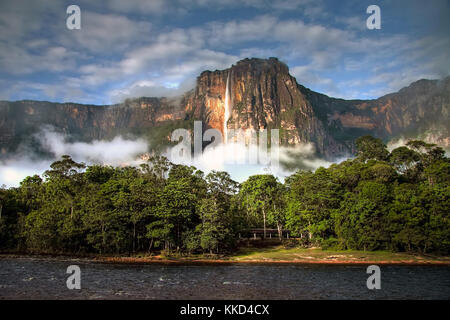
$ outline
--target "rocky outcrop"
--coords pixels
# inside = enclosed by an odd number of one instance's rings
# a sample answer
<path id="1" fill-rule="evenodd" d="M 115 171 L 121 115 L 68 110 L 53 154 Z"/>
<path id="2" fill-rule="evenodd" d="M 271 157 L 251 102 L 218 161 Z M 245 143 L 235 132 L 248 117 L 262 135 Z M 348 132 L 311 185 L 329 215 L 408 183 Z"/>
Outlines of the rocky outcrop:
<path id="1" fill-rule="evenodd" d="M 329 159 L 354 153 L 354 139 L 361 135 L 370 134 L 386 140 L 395 137 L 420 137 L 449 147 L 450 77 L 442 80 L 420 80 L 397 92 L 374 100 L 347 100 L 331 98 L 303 87 L 290 74 L 287 66 L 275 58 L 265 59 L 244 59 L 226 70 L 205 71 L 198 77 L 196 87 L 175 102 L 164 98 L 142 98 L 128 100 L 121 104 L 106 106 L 83 105 L 72 103 L 55 103 L 34 101 L 0 102 L 0 154 L 4 155 L 13 151 L 25 140 L 37 132 L 44 125 L 51 125 L 57 130 L 68 134 L 72 140 L 90 141 L 96 139 L 109 139 L 118 134 L 145 135 L 157 128 L 171 128 L 176 124 L 190 123 L 194 120 L 203 120 L 205 128 L 216 128 L 223 132 L 227 129 L 259 130 L 279 128 L 281 143 L 285 145 L 297 145 L 301 143 L 313 143 L 318 153 Z M 229 118 L 225 125 L 225 104 L 227 81 L 229 85 Z M 168 139 L 169 133 L 157 134 L 158 139 Z"/>
<path id="2" fill-rule="evenodd" d="M 198 78 L 196 88 L 187 99 L 186 110 L 191 112 L 198 119 L 202 119 L 210 127 L 218 129 L 224 132 L 224 119 L 226 84 L 228 76 L 230 76 L 231 108 L 231 115 L 227 123 L 227 129 L 258 130 L 265 129 L 280 129 L 280 135 L 281 143 L 285 145 L 295 145 L 301 143 L 314 143 L 320 153 L 330 157 L 347 149 L 339 147 L 337 142 L 328 133 L 324 125 L 316 115 L 311 104 L 303 93 L 299 89 L 295 78 L 290 75 L 287 66 L 275 58 L 265 59 L 247 59 L 240 61 L 229 69 L 203 72 Z"/>
<path id="3" fill-rule="evenodd" d="M 176 103 L 164 98 L 141 98 L 132 100 L 128 100 L 121 104 L 107 106 L 83 105 L 72 103 L 56 103 L 28 100 L 12 102 L 0 101 L 0 155 L 5 155 L 16 150 L 22 142 L 31 143 L 36 133 L 46 126 L 52 127 L 57 131 L 64 133 L 71 139 L 75 141 L 88 141 L 106 139 L 110 139 L 119 134 L 130 134 L 139 135 L 149 129 L 181 119 L 185 116 L 184 110 Z"/>
<path id="4" fill-rule="evenodd" d="M 450 77 L 440 80 L 420 80 L 395 93 L 389 94 L 374 100 L 363 101 L 359 100 L 349 101 L 328 98 L 317 101 L 316 109 L 326 113 L 328 124 L 336 123 L 342 132 L 346 132 L 351 136 L 355 136 L 358 132 L 370 134 L 386 140 L 397 137 L 418 137 L 445 147 L 449 147 L 450 125 Z M 332 99 L 328 103 L 323 101 Z"/>

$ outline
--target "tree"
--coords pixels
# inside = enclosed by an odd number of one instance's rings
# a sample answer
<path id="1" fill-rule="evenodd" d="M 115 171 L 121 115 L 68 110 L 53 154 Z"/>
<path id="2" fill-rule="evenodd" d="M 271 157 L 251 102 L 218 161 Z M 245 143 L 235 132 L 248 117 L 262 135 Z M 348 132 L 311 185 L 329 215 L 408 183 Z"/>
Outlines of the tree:
<path id="1" fill-rule="evenodd" d="M 286 216 L 285 211 L 286 201 L 285 203 L 286 198 L 285 195 L 287 191 L 283 184 L 277 182 L 276 188 L 272 196 L 272 203 L 271 207 L 269 211 L 268 220 L 270 224 L 276 225 L 278 233 L 279 240 L 282 241 L 282 231 L 286 221 Z"/>
<path id="2" fill-rule="evenodd" d="M 200 242 L 201 249 L 208 250 L 211 254 L 214 249 L 218 254 L 219 250 L 219 246 L 223 245 L 224 240 L 230 236 L 230 231 L 227 226 L 221 218 L 219 212 L 219 208 L 216 200 L 212 198 L 206 198 L 201 201 L 200 208 L 201 224 L 198 225 L 197 230 L 199 232 Z"/>
<path id="3" fill-rule="evenodd" d="M 166 157 L 158 155 L 154 155 L 156 156 L 151 156 L 147 163 L 141 164 L 141 169 L 145 177 L 155 182 L 159 185 L 163 185 L 168 173 L 170 169 L 173 165 Z"/>
<path id="4" fill-rule="evenodd" d="M 232 225 L 232 217 L 230 214 L 231 200 L 233 196 L 238 192 L 239 185 L 236 181 L 232 180 L 229 174 L 226 172 L 211 171 L 205 178 L 207 186 L 207 198 L 212 199 L 212 200 L 217 208 L 221 223 Z"/>
<path id="5" fill-rule="evenodd" d="M 386 185 L 378 182 L 368 181 L 362 181 L 358 186 L 358 193 L 347 193 L 344 198 L 339 210 L 335 212 L 336 232 L 338 239 L 345 248 L 350 249 L 354 249 L 373 250 L 383 248 L 388 244 L 389 238 L 387 230 L 387 214 L 389 210 L 390 196 L 390 190 Z"/>
<path id="6" fill-rule="evenodd" d="M 434 144 L 430 144 L 420 140 L 411 140 L 406 143 L 407 147 L 413 150 L 419 154 L 421 159 L 422 165 L 425 168 L 431 164 L 435 161 L 444 160 L 445 156 L 445 151 L 440 147 L 438 147 Z"/>
<path id="7" fill-rule="evenodd" d="M 382 183 L 387 184 L 391 183 L 397 179 L 397 173 L 395 169 L 387 163 L 379 161 L 371 160 L 366 164 L 368 165 L 362 172 L 361 177 L 363 180 L 374 181 Z"/>
<path id="8" fill-rule="evenodd" d="M 22 237 L 24 214 L 23 212 L 28 210 L 18 198 L 18 189 L 8 189 L 1 187 L 0 190 L 0 249 L 8 250 L 20 248 L 23 246 Z"/>
<path id="9" fill-rule="evenodd" d="M 151 220 L 152 208 L 156 206 L 157 202 L 158 190 L 155 184 L 140 178 L 138 178 L 131 182 L 129 187 L 130 193 L 128 198 L 130 211 L 130 219 L 133 225 L 133 252 L 135 252 L 136 248 L 140 248 L 140 243 L 145 236 L 145 227 Z"/>
<path id="10" fill-rule="evenodd" d="M 389 153 L 386 148 L 386 147 L 380 139 L 369 136 L 363 136 L 356 139 L 357 157 L 362 161 L 366 161 L 371 159 L 383 161 L 387 159 L 389 155 Z"/>
<path id="11" fill-rule="evenodd" d="M 276 178 L 272 175 L 254 175 L 244 182 L 240 191 L 240 196 L 243 202 L 244 207 L 246 207 L 248 212 L 256 216 L 262 218 L 263 228 L 263 237 L 266 238 L 266 230 L 268 217 L 268 213 L 272 206 L 271 205 L 274 197 L 277 191 L 278 184 Z"/>
<path id="12" fill-rule="evenodd" d="M 405 146 L 396 148 L 392 151 L 389 157 L 389 162 L 396 168 L 399 173 L 404 174 L 410 171 L 416 164 L 420 159 L 420 155 L 417 151 L 412 150 Z"/>
<path id="13" fill-rule="evenodd" d="M 1 219 L 3 207 L 5 201 L 6 195 L 6 189 L 5 191 L 2 187 L 0 190 L 0 219 Z"/>
<path id="14" fill-rule="evenodd" d="M 394 198 L 390 210 L 388 218 L 389 219 L 388 228 L 389 231 L 392 235 L 392 241 L 391 246 L 393 250 L 405 250 L 411 252 L 424 247 L 424 244 L 427 240 L 427 236 L 426 232 L 428 216 L 427 210 L 420 205 L 420 192 L 416 185 L 413 185 L 408 183 L 404 183 L 394 187 Z"/>
<path id="15" fill-rule="evenodd" d="M 45 177 L 50 180 L 54 179 L 71 177 L 75 177 L 79 175 L 79 170 L 85 169 L 85 165 L 82 163 L 78 163 L 72 160 L 72 158 L 68 155 L 63 155 L 60 160 L 53 162 L 50 166 L 51 169 L 46 171 L 44 174 Z"/>
<path id="16" fill-rule="evenodd" d="M 314 173 L 307 171 L 299 171 L 286 181 L 289 191 L 287 209 L 287 225 L 289 229 L 302 238 L 305 234 L 309 242 L 315 242 L 319 243 L 326 238 L 334 235 L 332 211 L 338 207 L 341 199 L 341 192 L 330 171 L 324 168 L 320 168 Z"/>
<path id="17" fill-rule="evenodd" d="M 387 249 L 395 251 L 428 252 L 447 254 L 450 250 L 450 186 L 450 162 L 440 147 L 417 140 L 409 141 L 406 146 L 394 149 L 388 158 L 381 140 L 369 137 L 358 139 L 359 153 L 358 158 L 312 171 L 298 171 L 281 183 L 272 175 L 254 175 L 241 184 L 232 180 L 228 173 L 214 171 L 206 176 L 194 167 L 172 164 L 164 157 L 156 156 L 140 167 L 116 167 L 97 165 L 86 166 L 65 156 L 53 163 L 44 175 L 44 180 L 37 175 L 25 178 L 18 188 L 0 188 L 0 250 L 27 250 L 31 252 L 73 253 L 84 252 L 115 253 L 136 252 L 161 248 L 168 252 L 175 248 L 179 252 L 225 252 L 233 248 L 239 233 L 247 228 L 264 226 L 264 238 L 268 227 L 277 227 L 280 239 L 284 225 L 290 230 L 292 235 L 301 237 L 304 244 L 367 250 Z"/>
<path id="18" fill-rule="evenodd" d="M 167 184 L 162 191 L 158 195 L 158 199 L 153 213 L 155 220 L 159 220 L 164 223 L 154 222 L 146 227 L 149 231 L 146 236 L 165 242 L 165 248 L 169 251 L 172 244 L 179 250 L 182 244 L 182 235 L 194 222 L 196 209 L 198 198 L 198 194 L 203 192 L 199 190 L 201 183 L 197 180 L 198 176 L 195 176 L 194 169 L 187 167 L 177 167 L 177 172 L 172 173 L 173 168 L 169 174 L 169 179 Z"/>
<path id="19" fill-rule="evenodd" d="M 434 162 L 427 167 L 424 171 L 424 175 L 427 179 L 428 183 L 431 185 L 442 183 L 443 184 L 447 184 L 450 180 L 450 162 L 447 160 L 440 160 Z"/>
<path id="20" fill-rule="evenodd" d="M 66 155 L 63 155 L 61 160 L 53 162 L 50 166 L 50 170 L 45 171 L 44 176 L 48 182 L 49 192 L 53 193 L 54 196 L 60 199 L 60 205 L 67 206 L 68 210 L 70 210 L 70 217 L 73 218 L 74 203 L 76 194 L 78 193 L 83 182 L 80 170 L 84 169 L 85 165 L 82 163 L 78 163 L 72 160 L 70 156 Z"/>
<path id="21" fill-rule="evenodd" d="M 229 198 L 233 195 L 238 191 L 239 184 L 235 181 L 231 179 L 230 173 L 224 172 L 213 171 L 206 176 L 206 180 L 208 188 L 208 193 L 216 198 L 221 204 L 225 204 L 229 202 Z"/>
<path id="22" fill-rule="evenodd" d="M 113 167 L 100 165 L 94 165 L 87 167 L 87 168 L 85 172 L 85 178 L 87 183 L 95 183 L 100 185 L 107 182 L 110 179 L 115 175 L 116 171 Z"/>

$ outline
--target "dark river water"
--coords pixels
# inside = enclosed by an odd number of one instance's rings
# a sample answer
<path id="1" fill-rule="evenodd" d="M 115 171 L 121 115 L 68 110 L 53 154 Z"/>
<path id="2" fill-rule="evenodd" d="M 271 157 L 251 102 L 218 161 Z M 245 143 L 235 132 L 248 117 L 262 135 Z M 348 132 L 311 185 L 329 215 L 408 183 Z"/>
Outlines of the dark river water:
<path id="1" fill-rule="evenodd" d="M 381 266 L 381 290 L 369 290 L 366 285 L 366 281 L 369 276 L 366 272 L 366 266 L 322 265 L 248 265 L 244 264 L 224 265 L 144 265 L 90 263 L 85 260 L 71 259 L 11 258 L 1 257 L 0 262 L 0 299 L 446 299 L 450 299 L 450 266 Z M 66 281 L 70 274 L 66 274 L 67 266 L 76 264 L 81 268 L 81 290 L 69 290 L 66 285 Z"/>

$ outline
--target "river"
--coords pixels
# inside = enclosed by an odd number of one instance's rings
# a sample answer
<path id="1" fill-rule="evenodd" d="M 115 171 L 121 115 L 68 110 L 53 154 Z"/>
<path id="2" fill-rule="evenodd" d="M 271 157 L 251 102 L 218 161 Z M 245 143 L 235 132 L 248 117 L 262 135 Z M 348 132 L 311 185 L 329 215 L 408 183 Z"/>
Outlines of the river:
<path id="1" fill-rule="evenodd" d="M 450 299 L 450 266 L 381 266 L 381 290 L 368 290 L 366 284 L 366 265 L 260 265 L 244 264 L 222 265 L 196 265 L 118 264 L 96 263 L 81 259 L 70 259 L 22 258 L 0 257 L 0 299 L 192 299 Z M 81 268 L 81 290 L 69 290 L 66 285 L 67 267 L 75 264 Z"/>

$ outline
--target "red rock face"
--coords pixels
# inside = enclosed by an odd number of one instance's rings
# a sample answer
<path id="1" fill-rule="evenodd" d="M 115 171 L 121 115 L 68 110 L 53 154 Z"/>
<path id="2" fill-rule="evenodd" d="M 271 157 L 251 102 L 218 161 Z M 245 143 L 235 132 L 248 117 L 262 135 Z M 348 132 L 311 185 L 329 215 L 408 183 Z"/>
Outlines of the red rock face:
<path id="1" fill-rule="evenodd" d="M 195 91 L 186 98 L 185 106 L 184 108 L 186 112 L 192 114 L 195 119 L 203 120 L 207 127 L 217 129 L 224 133 L 223 123 L 224 123 L 225 98 L 226 88 L 226 83 L 229 70 L 223 70 L 225 71 L 204 72 L 198 77 Z"/>
<path id="2" fill-rule="evenodd" d="M 141 98 L 128 100 L 121 104 L 110 106 L 79 105 L 70 103 L 62 104 L 36 101 L 0 102 L 0 156 L 9 152 L 23 140 L 39 130 L 42 125 L 52 125 L 58 130 L 85 141 L 110 138 L 115 135 L 130 132 L 144 133 L 153 128 L 185 120 L 202 120 L 206 128 L 215 128 L 224 133 L 225 98 L 227 79 L 229 75 L 231 113 L 226 125 L 228 129 L 258 130 L 265 129 L 280 129 L 280 137 L 282 145 L 296 145 L 302 143 L 313 143 L 318 153 L 327 158 L 341 157 L 354 152 L 354 141 L 359 135 L 370 134 L 387 140 L 398 136 L 427 138 L 444 146 L 450 146 L 449 118 L 450 112 L 450 77 L 440 81 L 432 80 L 420 80 L 397 92 L 374 100 L 351 100 L 335 99 L 312 91 L 298 84 L 295 78 L 290 75 L 287 66 L 275 58 L 265 59 L 243 59 L 228 69 L 202 72 L 197 79 L 197 85 L 177 102 L 162 98 Z"/>
<path id="3" fill-rule="evenodd" d="M 346 128 L 353 128 L 368 129 L 370 130 L 376 128 L 376 124 L 373 120 L 373 119 L 367 116 L 355 115 L 353 113 L 349 112 L 350 113 L 345 113 L 341 114 L 335 113 L 330 117 L 330 119 L 335 120 L 339 120 L 343 127 Z"/>
<path id="4" fill-rule="evenodd" d="M 230 73 L 231 114 L 227 124 L 227 129 L 239 129 L 246 130 L 281 129 L 281 143 L 294 145 L 300 143 L 315 142 L 321 151 L 326 151 L 326 145 L 324 137 L 326 133 L 321 122 L 315 115 L 311 105 L 299 89 L 295 78 L 289 75 L 288 67 L 274 58 L 266 60 L 258 59 L 244 59 L 226 70 L 212 72 L 208 71 L 204 72 L 198 77 L 196 90 L 187 98 L 186 108 L 187 112 L 191 112 L 196 119 L 202 119 L 208 127 L 217 129 L 224 133 L 224 119 L 226 83 L 228 75 Z M 333 137 L 328 137 L 328 141 L 333 142 Z"/>
<path id="5" fill-rule="evenodd" d="M 348 107 L 346 112 L 340 114 L 340 118 L 344 118 L 343 125 L 361 124 L 371 126 L 373 134 L 386 139 L 399 136 L 412 137 L 417 136 L 430 142 L 439 144 L 444 147 L 449 147 L 450 127 L 450 76 L 442 80 L 420 80 L 403 89 L 396 93 L 386 95 L 378 99 L 356 104 Z"/>

